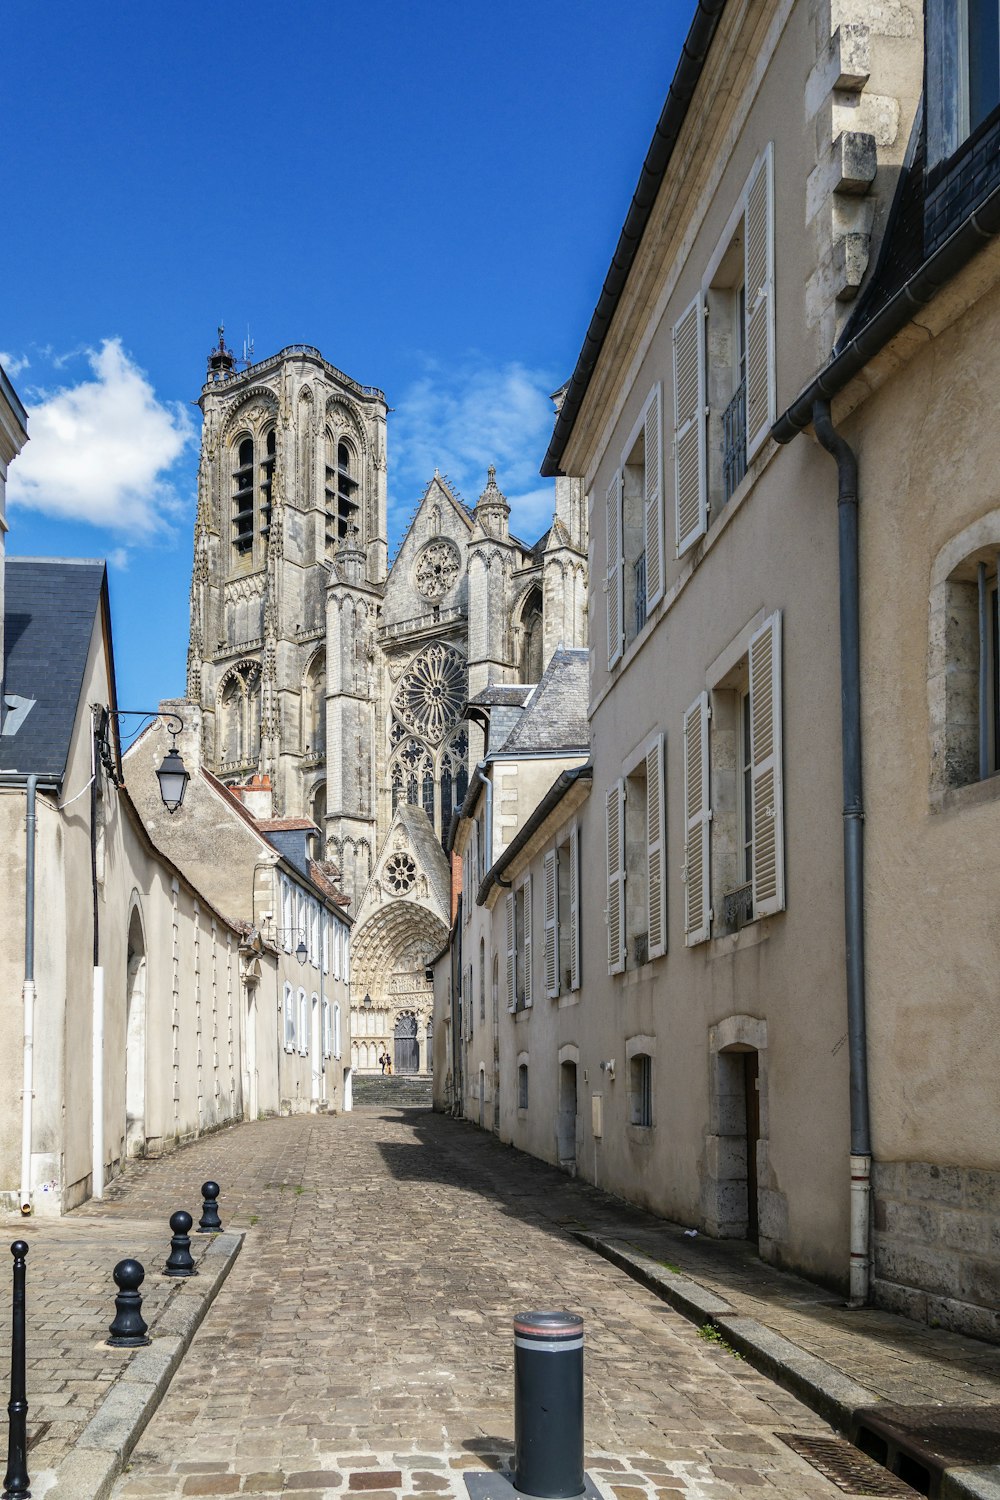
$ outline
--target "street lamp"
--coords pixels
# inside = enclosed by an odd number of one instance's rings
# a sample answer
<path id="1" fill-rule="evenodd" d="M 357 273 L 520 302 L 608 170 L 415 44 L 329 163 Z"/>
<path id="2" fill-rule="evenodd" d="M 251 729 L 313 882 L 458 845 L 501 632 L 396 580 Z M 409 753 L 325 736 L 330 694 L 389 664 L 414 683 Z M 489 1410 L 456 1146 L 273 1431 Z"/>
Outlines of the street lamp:
<path id="1" fill-rule="evenodd" d="M 274 936 L 278 941 L 283 940 L 287 937 L 298 936 L 298 942 L 294 950 L 295 956 L 300 965 L 303 965 L 308 957 L 308 949 L 303 929 L 297 927 L 289 928 L 276 928 L 274 930 Z"/>
<path id="2" fill-rule="evenodd" d="M 366 1009 L 371 1009 L 373 1001 L 370 994 L 367 991 L 363 999 L 363 1004 Z"/>
<path id="3" fill-rule="evenodd" d="M 95 723 L 95 738 L 102 763 L 116 788 L 125 785 L 116 749 L 112 744 L 109 729 L 111 718 L 119 721 L 125 717 L 135 717 L 153 722 L 161 719 L 171 736 L 171 743 L 160 767 L 156 772 L 162 802 L 171 815 L 181 807 L 190 775 L 177 748 L 176 737 L 184 728 L 181 716 L 172 712 L 112 710 L 102 706 Z M 147 726 L 140 724 L 137 734 Z"/>

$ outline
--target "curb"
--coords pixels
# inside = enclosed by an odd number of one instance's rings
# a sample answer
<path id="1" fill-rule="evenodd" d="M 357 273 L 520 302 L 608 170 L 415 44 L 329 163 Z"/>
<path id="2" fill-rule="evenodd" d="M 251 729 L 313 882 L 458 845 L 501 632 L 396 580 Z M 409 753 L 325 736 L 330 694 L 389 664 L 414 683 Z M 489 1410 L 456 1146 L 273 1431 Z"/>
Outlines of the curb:
<path id="1" fill-rule="evenodd" d="M 618 1239 L 611 1239 L 586 1231 L 573 1231 L 573 1237 L 639 1282 L 692 1322 L 716 1328 L 733 1348 L 755 1367 L 802 1401 L 833 1426 L 852 1437 L 858 1430 L 864 1409 L 878 1405 L 883 1398 L 833 1366 L 751 1317 L 740 1316 L 722 1297 L 681 1274 L 672 1271 Z M 970 1468 L 951 1467 L 943 1471 L 939 1495 L 941 1500 L 1000 1500 L 1000 1465 Z"/>
<path id="2" fill-rule="evenodd" d="M 179 1292 L 154 1326 L 153 1343 L 137 1351 L 118 1381 L 112 1386 L 67 1458 L 56 1469 L 50 1486 L 45 1488 L 44 1475 L 33 1481 L 34 1492 L 48 1500 L 106 1500 L 139 1438 L 165 1395 L 173 1376 L 241 1250 L 245 1236 L 243 1231 L 216 1234 L 199 1263 L 200 1278 L 178 1283 Z M 182 1288 L 194 1286 L 198 1295 L 187 1295 Z"/>

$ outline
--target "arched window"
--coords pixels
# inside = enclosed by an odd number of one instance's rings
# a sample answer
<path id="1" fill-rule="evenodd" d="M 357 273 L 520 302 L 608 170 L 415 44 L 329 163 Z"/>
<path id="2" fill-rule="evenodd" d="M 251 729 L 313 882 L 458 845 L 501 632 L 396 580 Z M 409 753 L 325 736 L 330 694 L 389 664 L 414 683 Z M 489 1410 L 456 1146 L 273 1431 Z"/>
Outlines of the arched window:
<path id="1" fill-rule="evenodd" d="M 530 590 L 521 612 L 521 629 L 519 659 L 519 675 L 521 683 L 536 683 L 540 681 L 543 670 L 543 602 L 541 589 L 537 585 Z"/>
<path id="2" fill-rule="evenodd" d="M 321 651 L 315 654 L 307 667 L 303 682 L 301 705 L 302 727 L 302 750 L 306 755 L 319 756 L 325 752 L 326 705 L 325 696 L 325 653 Z"/>
<path id="3" fill-rule="evenodd" d="M 400 802 L 404 800 L 404 774 L 401 765 L 397 763 L 393 769 L 391 785 L 392 795 L 392 811 L 395 812 Z"/>
<path id="4" fill-rule="evenodd" d="M 254 527 L 254 443 L 249 435 L 240 441 L 237 452 L 237 466 L 234 472 L 233 523 L 233 537 L 235 549 L 240 555 L 252 550 Z"/>
<path id="5" fill-rule="evenodd" d="M 218 758 L 223 767 L 255 763 L 259 754 L 261 711 L 261 681 L 260 666 L 255 662 L 249 661 L 238 664 L 227 674 L 220 691 L 217 714 L 217 738 Z"/>
<path id="6" fill-rule="evenodd" d="M 433 827 L 434 821 L 435 788 L 433 772 L 429 762 L 425 762 L 421 788 L 421 801 L 424 810 Z"/>
<path id="7" fill-rule="evenodd" d="M 480 1019 L 484 1021 L 486 1010 L 486 971 L 485 948 L 485 940 L 481 937 L 479 959 L 479 987 L 480 1009 Z"/>
<path id="8" fill-rule="evenodd" d="M 313 790 L 310 806 L 310 815 L 319 830 L 316 853 L 315 857 L 321 860 L 325 854 L 326 798 L 326 787 L 325 782 L 320 782 Z"/>
<path id="9" fill-rule="evenodd" d="M 347 538 L 358 528 L 360 515 L 360 490 L 357 459 L 351 444 L 343 438 L 336 440 L 329 430 L 326 436 L 325 496 L 326 522 L 326 538 L 328 550 Z"/>

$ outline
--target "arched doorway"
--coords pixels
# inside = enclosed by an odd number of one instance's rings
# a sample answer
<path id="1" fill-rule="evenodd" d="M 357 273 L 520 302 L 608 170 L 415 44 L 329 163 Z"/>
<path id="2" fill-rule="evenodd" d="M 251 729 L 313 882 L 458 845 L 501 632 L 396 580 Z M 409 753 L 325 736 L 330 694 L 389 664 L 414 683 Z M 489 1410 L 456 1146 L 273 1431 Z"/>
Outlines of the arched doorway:
<path id="1" fill-rule="evenodd" d="M 146 1141 L 145 1115 L 146 951 L 139 907 L 134 906 L 130 919 L 127 944 L 126 1003 L 125 1151 L 128 1156 L 142 1154 Z"/>
<path id="2" fill-rule="evenodd" d="M 557 1131 L 557 1152 L 559 1165 L 575 1176 L 577 1147 L 576 1143 L 578 1103 L 577 1098 L 577 1066 L 575 1057 L 571 1056 L 560 1061 Z"/>
<path id="3" fill-rule="evenodd" d="M 394 1072 L 398 1074 L 410 1074 L 419 1072 L 419 1047 L 417 1037 L 417 1017 L 413 1014 L 402 1014 L 397 1019 L 394 1031 Z"/>

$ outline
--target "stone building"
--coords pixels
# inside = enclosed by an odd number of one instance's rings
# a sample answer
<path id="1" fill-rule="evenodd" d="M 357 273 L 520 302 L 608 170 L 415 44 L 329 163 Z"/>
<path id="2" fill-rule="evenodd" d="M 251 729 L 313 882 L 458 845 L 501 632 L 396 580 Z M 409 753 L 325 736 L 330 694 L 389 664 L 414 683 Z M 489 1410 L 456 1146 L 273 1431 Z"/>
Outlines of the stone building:
<path id="1" fill-rule="evenodd" d="M 274 817 L 310 817 L 318 828 L 318 855 L 336 863 L 355 915 L 352 1031 L 362 1072 L 387 1048 L 405 1071 L 426 1066 L 431 995 L 424 967 L 448 935 L 449 870 L 442 846 L 480 750 L 479 731 L 462 719 L 465 701 L 491 683 L 535 683 L 557 645 L 585 645 L 587 527 L 580 483 L 559 479 L 552 525 L 533 546 L 510 534 L 510 509 L 491 468 L 477 505 L 468 507 L 445 476 L 434 472 L 390 566 L 387 535 L 386 396 L 335 369 L 312 347 L 296 345 L 240 370 L 220 331 L 200 399 L 204 420 L 192 580 L 188 696 L 202 708 L 204 763 L 227 785 L 267 785 Z"/>

